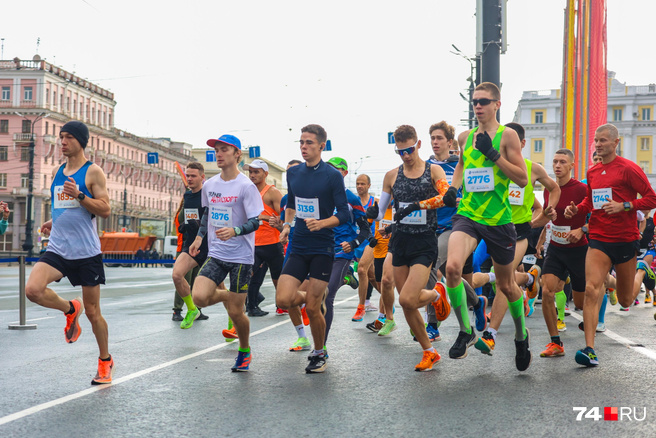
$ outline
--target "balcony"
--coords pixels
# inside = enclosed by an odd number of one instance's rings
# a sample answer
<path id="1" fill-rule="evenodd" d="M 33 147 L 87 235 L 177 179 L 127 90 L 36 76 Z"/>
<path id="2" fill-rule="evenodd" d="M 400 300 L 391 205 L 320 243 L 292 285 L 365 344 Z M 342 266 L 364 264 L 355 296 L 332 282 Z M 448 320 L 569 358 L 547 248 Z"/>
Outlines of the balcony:
<path id="1" fill-rule="evenodd" d="M 25 142 L 29 143 L 31 141 L 32 137 L 32 133 L 14 133 L 14 142 L 24 143 Z"/>

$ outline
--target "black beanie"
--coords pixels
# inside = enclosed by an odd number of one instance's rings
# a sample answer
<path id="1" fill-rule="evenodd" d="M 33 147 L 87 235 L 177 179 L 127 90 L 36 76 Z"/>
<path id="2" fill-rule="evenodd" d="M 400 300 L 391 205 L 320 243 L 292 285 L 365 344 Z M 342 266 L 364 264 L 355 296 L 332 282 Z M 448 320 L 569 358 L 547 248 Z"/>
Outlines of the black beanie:
<path id="1" fill-rule="evenodd" d="M 82 147 L 82 148 L 86 148 L 89 138 L 89 132 L 88 128 L 84 123 L 77 121 L 70 121 L 61 128 L 60 132 L 67 132 L 74 136 L 78 141 Z"/>

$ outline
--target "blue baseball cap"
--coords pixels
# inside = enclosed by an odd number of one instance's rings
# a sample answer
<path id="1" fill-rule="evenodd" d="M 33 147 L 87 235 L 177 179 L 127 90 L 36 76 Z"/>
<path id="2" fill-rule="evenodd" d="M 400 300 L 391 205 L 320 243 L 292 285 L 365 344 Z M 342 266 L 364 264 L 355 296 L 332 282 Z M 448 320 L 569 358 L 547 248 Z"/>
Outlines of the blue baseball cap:
<path id="1" fill-rule="evenodd" d="M 223 135 L 217 139 L 210 139 L 206 141 L 207 145 L 211 147 L 215 147 L 217 143 L 228 144 L 226 145 L 232 146 L 241 151 L 241 143 L 239 139 L 235 136 L 226 134 L 227 135 Z"/>

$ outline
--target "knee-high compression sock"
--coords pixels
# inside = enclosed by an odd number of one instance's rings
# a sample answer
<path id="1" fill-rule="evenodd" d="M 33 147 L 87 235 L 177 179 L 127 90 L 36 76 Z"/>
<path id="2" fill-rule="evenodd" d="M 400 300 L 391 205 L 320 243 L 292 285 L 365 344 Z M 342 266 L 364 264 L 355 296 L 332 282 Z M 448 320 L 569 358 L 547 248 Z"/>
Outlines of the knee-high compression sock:
<path id="1" fill-rule="evenodd" d="M 605 323 L 605 314 L 606 308 L 608 301 L 608 295 L 604 294 L 602 302 L 600 308 L 598 317 L 598 321 L 601 325 L 601 323 Z"/>
<path id="2" fill-rule="evenodd" d="M 566 295 L 564 291 L 560 291 L 560 292 L 555 293 L 555 299 L 558 315 L 558 319 L 562 321 L 565 317 L 564 313 L 567 299 Z"/>
<path id="3" fill-rule="evenodd" d="M 516 331 L 515 339 L 520 341 L 526 339 L 526 332 L 524 314 L 524 308 L 523 297 L 513 302 L 508 301 L 509 310 L 514 322 Z"/>
<path id="4" fill-rule="evenodd" d="M 454 288 L 446 287 L 452 307 L 460 325 L 460 330 L 465 332 L 471 335 L 471 327 L 469 319 L 468 310 L 466 303 L 466 295 L 464 285 L 462 281 Z"/>
<path id="5" fill-rule="evenodd" d="M 184 297 L 181 297 L 182 299 L 185 303 L 189 312 L 190 311 L 196 310 L 196 307 L 193 301 L 192 295 L 191 294 Z"/>

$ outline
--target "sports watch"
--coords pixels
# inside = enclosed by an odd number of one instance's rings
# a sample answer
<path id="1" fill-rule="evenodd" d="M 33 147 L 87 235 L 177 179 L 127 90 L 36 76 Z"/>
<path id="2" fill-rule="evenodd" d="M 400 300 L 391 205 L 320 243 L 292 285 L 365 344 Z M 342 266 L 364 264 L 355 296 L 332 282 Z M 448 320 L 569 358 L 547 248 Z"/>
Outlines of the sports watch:
<path id="1" fill-rule="evenodd" d="M 239 227 L 233 227 L 233 229 L 235 233 L 236 236 L 239 236 L 242 232 L 241 228 Z"/>
<path id="2" fill-rule="evenodd" d="M 627 212 L 631 210 L 631 203 L 629 202 L 625 202 L 623 203 L 624 211 Z"/>
<path id="3" fill-rule="evenodd" d="M 86 195 L 82 192 L 81 191 L 77 197 L 78 201 L 81 202 L 86 198 Z"/>
<path id="4" fill-rule="evenodd" d="M 588 231 L 588 227 L 587 225 L 583 225 L 581 228 L 582 232 L 586 234 L 587 234 L 589 230 Z"/>

